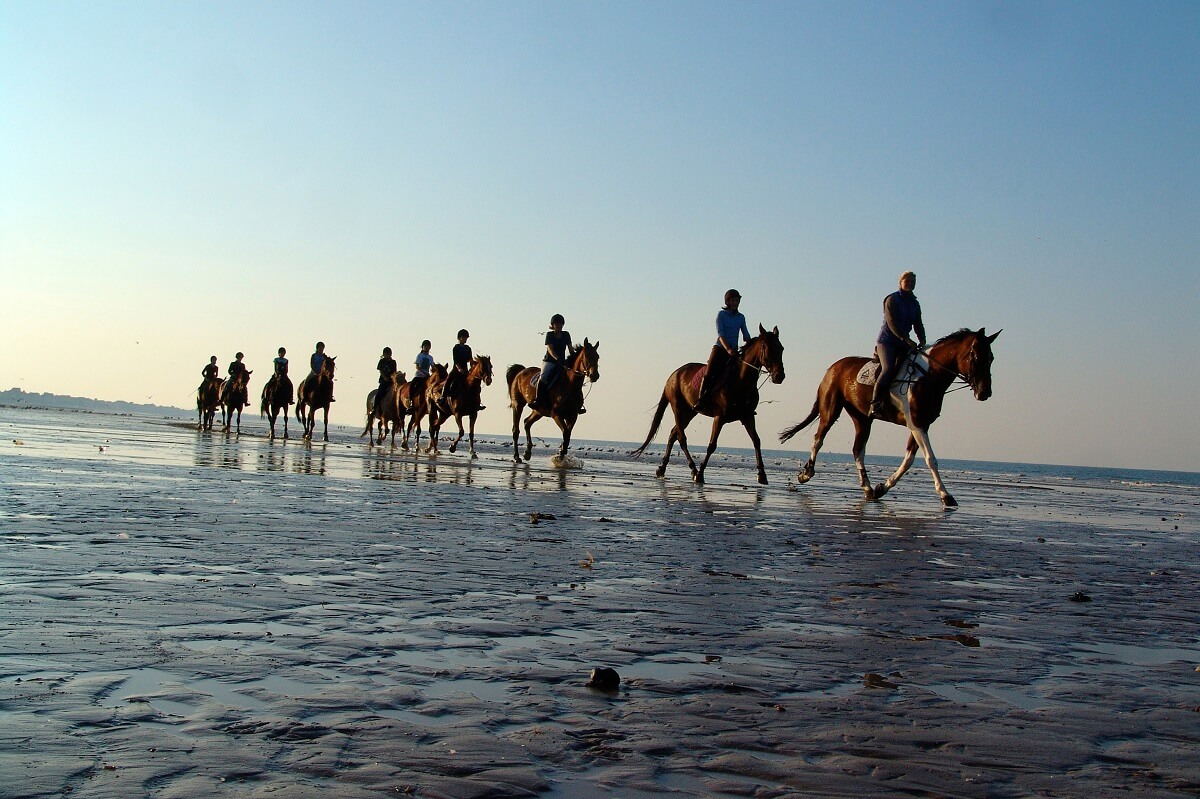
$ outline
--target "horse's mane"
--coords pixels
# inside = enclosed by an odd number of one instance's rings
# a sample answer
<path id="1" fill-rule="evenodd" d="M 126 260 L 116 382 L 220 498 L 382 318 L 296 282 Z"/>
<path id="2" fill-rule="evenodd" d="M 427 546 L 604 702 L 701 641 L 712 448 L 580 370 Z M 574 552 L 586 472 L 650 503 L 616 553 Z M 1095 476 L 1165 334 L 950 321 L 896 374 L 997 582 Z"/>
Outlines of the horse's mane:
<path id="1" fill-rule="evenodd" d="M 964 327 L 947 335 L 940 338 L 934 342 L 934 345 L 953 340 L 958 341 L 966 338 L 968 336 L 973 335 L 977 332 Z"/>

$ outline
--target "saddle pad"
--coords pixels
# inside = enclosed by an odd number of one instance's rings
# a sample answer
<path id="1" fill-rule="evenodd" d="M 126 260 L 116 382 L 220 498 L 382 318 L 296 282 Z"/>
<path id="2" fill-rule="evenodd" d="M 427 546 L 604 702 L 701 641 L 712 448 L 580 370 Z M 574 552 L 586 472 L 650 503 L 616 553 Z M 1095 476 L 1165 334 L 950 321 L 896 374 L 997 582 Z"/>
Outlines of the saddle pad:
<path id="1" fill-rule="evenodd" d="M 699 392 L 708 369 L 706 364 L 696 371 L 691 381 L 692 387 L 696 392 Z"/>
<path id="2" fill-rule="evenodd" d="M 858 384 L 869 386 L 875 385 L 882 370 L 881 364 L 877 361 L 868 361 L 862 368 L 857 375 L 856 380 Z"/>

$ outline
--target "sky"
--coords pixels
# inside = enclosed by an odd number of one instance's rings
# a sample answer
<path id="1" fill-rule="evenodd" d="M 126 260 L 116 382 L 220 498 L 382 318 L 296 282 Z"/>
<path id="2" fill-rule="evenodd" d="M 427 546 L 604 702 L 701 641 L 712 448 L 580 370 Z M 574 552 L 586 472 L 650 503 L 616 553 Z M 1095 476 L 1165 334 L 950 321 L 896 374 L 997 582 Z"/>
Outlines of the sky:
<path id="1" fill-rule="evenodd" d="M 757 422 L 765 443 L 809 411 L 824 369 L 842 356 L 869 353 L 899 272 L 913 269 L 930 339 L 967 327 L 997 331 L 991 400 L 953 393 L 930 437 L 940 458 L 1200 471 L 1200 155 L 1200 5 L 1193 2 L 449 2 L 0 2 L 0 332 L 6 343 L 0 387 L 193 408 L 200 370 L 214 353 L 223 367 L 243 350 L 257 389 L 282 345 L 299 373 L 318 339 L 339 362 L 333 422 L 359 425 L 383 345 L 408 369 L 424 337 L 444 363 L 461 326 L 497 366 L 539 363 L 549 316 L 561 312 L 574 339 L 600 341 L 601 364 L 575 437 L 641 442 L 668 374 L 680 364 L 706 359 L 725 289 L 738 288 L 750 328 L 779 326 L 788 379 L 765 388 Z M 479 432 L 505 435 L 513 426 L 502 378 L 485 390 Z M 867 454 L 900 455 L 906 431 L 877 424 Z M 853 426 L 843 419 L 828 436 L 826 450 L 849 452 Z M 724 429 L 722 445 L 749 446 L 741 426 Z M 808 430 L 786 445 L 801 455 L 812 442 Z M 689 428 L 693 444 L 707 440 L 708 423 Z M 556 439 L 552 422 L 540 422 L 534 433 Z"/>

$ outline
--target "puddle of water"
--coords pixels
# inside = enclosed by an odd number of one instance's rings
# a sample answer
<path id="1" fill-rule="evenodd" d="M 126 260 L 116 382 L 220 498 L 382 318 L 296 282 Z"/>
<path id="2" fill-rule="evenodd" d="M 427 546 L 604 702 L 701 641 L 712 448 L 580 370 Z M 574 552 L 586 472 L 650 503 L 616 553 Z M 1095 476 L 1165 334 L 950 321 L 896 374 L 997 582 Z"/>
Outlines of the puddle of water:
<path id="1" fill-rule="evenodd" d="M 212 678 L 185 679 L 173 674 L 156 669 L 150 668 L 136 671 L 107 697 L 106 707 L 120 707 L 128 703 L 131 697 L 145 697 L 145 701 L 152 707 L 165 715 L 187 717 L 194 713 L 197 706 L 204 700 L 198 699 L 194 702 L 152 695 L 160 693 L 169 692 L 176 688 L 182 689 L 176 693 L 201 694 L 228 706 L 249 709 L 261 709 L 267 707 L 264 702 L 240 693 L 228 684 Z"/>
<path id="2" fill-rule="evenodd" d="M 184 575 L 169 573 L 158 573 L 133 571 L 125 572 L 93 571 L 84 576 L 102 579 L 119 579 L 148 582 L 178 582 L 187 579 Z"/>
<path id="3" fill-rule="evenodd" d="M 1200 650 L 1176 647 L 1150 647 L 1130 645 L 1101 643 L 1101 644 L 1081 645 L 1075 649 L 1074 654 L 1079 657 L 1090 660 L 1099 656 L 1103 659 L 1110 659 L 1126 665 L 1161 665 L 1173 662 L 1182 661 L 1193 663 L 1200 663 Z"/>
<path id="4" fill-rule="evenodd" d="M 946 683 L 928 685 L 924 687 L 945 699 L 963 704 L 972 704 L 987 698 L 996 699 L 1023 710 L 1030 711 L 1053 706 L 1054 702 L 1029 695 L 1006 686 L 981 684 L 954 684 Z"/>

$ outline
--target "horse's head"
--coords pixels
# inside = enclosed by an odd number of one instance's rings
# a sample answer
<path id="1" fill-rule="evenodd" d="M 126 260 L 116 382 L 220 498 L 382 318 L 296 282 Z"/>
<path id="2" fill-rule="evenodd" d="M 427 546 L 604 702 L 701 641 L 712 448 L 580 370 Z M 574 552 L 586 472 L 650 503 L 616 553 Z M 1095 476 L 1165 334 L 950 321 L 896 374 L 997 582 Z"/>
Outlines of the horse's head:
<path id="1" fill-rule="evenodd" d="M 407 383 L 406 373 L 402 371 L 397 371 L 392 377 L 392 381 L 394 385 L 398 387 L 403 385 Z"/>
<path id="2" fill-rule="evenodd" d="M 245 386 L 249 384 L 249 379 L 252 374 L 252 370 L 247 370 L 235 376 L 234 383 L 241 386 Z"/>
<path id="3" fill-rule="evenodd" d="M 322 363 L 321 372 L 327 375 L 331 378 L 334 376 L 336 365 L 336 356 L 327 356 Z"/>
<path id="4" fill-rule="evenodd" d="M 1001 331 L 988 336 L 983 327 L 976 331 L 964 330 L 945 338 L 933 346 L 936 347 L 943 342 L 953 344 L 956 348 L 952 354 L 954 365 L 959 375 L 969 384 L 977 400 L 986 401 L 991 395 L 991 367 L 993 356 L 991 345 Z M 935 357 L 932 347 L 930 352 L 931 360 Z"/>
<path id="5" fill-rule="evenodd" d="M 781 384 L 786 377 L 782 356 L 784 348 L 779 339 L 779 333 L 777 325 L 769 332 L 760 324 L 760 335 L 747 344 L 743 352 L 743 357 L 751 364 L 766 371 L 774 384 Z"/>
<path id="6" fill-rule="evenodd" d="M 599 342 L 591 343 L 585 338 L 583 344 L 574 350 L 575 356 L 572 362 L 572 367 L 574 371 L 585 374 L 590 381 L 595 382 L 601 378 L 598 369 L 599 358 L 598 351 Z"/>
<path id="7" fill-rule="evenodd" d="M 474 359 L 471 372 L 486 385 L 491 385 L 493 374 L 493 369 L 490 356 L 481 355 Z"/>

